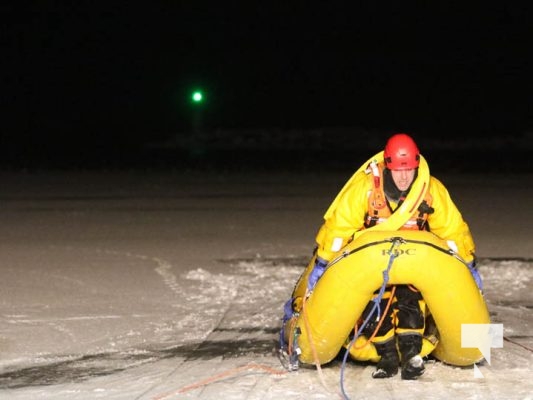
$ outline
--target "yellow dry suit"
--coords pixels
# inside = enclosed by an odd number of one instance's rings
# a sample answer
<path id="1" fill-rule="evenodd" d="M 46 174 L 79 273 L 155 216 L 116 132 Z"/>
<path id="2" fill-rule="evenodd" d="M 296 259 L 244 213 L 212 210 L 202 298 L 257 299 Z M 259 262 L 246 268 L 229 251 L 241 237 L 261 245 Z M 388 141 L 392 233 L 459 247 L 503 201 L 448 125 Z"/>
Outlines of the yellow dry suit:
<path id="1" fill-rule="evenodd" d="M 447 190 L 441 182 L 429 174 L 429 168 L 425 159 L 421 156 L 418 172 L 405 199 L 399 203 L 387 201 L 383 187 L 383 151 L 366 161 L 351 178 L 339 193 L 324 215 L 324 223 L 316 236 L 317 250 L 315 255 L 329 261 L 346 245 L 359 235 L 369 229 L 384 231 L 394 231 L 406 229 L 429 230 L 442 239 L 448 241 L 450 248 L 454 249 L 468 263 L 474 258 L 475 247 L 469 228 L 459 211 L 451 199 Z M 372 341 L 376 344 L 389 342 L 395 334 L 401 335 L 413 333 L 420 335 L 424 332 L 425 304 L 415 288 L 405 285 L 397 286 L 396 296 L 388 290 L 383 297 L 384 304 L 393 295 L 393 305 L 397 302 L 396 297 L 403 296 L 406 306 L 409 310 L 405 311 L 401 306 L 391 308 L 390 320 L 385 322 Z M 304 294 L 307 277 L 314 263 L 314 257 L 294 290 L 294 306 L 297 312 L 301 302 L 301 298 Z"/>
<path id="2" fill-rule="evenodd" d="M 463 219 L 461 214 L 453 202 L 445 186 L 437 179 L 429 175 L 429 167 L 422 156 L 418 173 L 405 200 L 394 211 L 382 206 L 385 202 L 383 191 L 383 182 L 382 171 L 383 167 L 382 152 L 378 154 L 356 172 L 341 191 L 327 211 L 324 216 L 324 222 L 316 238 L 318 256 L 326 260 L 331 260 L 333 256 L 357 235 L 363 232 L 365 228 L 387 231 L 394 231 L 402 229 L 419 229 L 420 204 L 425 203 L 435 211 L 431 213 L 422 212 L 423 223 L 428 225 L 432 233 L 444 240 L 448 241 L 452 249 L 456 248 L 459 255 L 467 262 L 472 261 L 475 251 L 475 246 L 468 225 Z M 378 221 L 371 227 L 369 222 L 381 201 L 382 213 L 378 215 Z M 372 168 L 378 168 L 380 183 L 376 188 L 376 176 Z M 373 207 L 369 206 L 373 200 L 377 203 Z"/>

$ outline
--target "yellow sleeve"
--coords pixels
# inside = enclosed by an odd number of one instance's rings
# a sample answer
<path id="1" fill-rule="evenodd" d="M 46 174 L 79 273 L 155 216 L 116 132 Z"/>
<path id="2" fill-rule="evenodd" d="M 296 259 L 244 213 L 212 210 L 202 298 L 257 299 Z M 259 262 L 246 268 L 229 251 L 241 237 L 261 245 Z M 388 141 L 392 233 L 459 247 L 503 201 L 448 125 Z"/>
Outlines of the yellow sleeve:
<path id="1" fill-rule="evenodd" d="M 433 203 L 434 213 L 428 216 L 428 221 L 431 232 L 446 241 L 453 241 L 457 247 L 459 255 L 468 262 L 472 261 L 475 251 L 475 245 L 468 225 L 464 220 L 461 214 L 452 200 L 446 188 L 438 179 L 431 177 L 430 184 L 430 193 L 433 199 Z"/>
<path id="2" fill-rule="evenodd" d="M 371 189 L 368 177 L 364 172 L 360 172 L 354 178 L 349 187 L 345 188 L 340 197 L 336 200 L 336 204 L 333 209 L 329 209 L 324 222 L 316 238 L 318 256 L 328 261 L 332 259 L 333 255 L 348 243 L 355 232 L 363 228 L 368 205 L 368 194 Z"/>

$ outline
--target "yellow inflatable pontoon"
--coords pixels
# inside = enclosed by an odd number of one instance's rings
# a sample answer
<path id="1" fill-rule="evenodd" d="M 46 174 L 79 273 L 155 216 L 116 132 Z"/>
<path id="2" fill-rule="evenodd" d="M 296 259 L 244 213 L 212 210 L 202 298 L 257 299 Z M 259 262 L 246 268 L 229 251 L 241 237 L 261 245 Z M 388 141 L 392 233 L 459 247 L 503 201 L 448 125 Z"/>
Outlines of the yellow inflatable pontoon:
<path id="1" fill-rule="evenodd" d="M 380 289 L 384 281 L 383 273 L 390 266 L 387 284 L 412 284 L 420 291 L 427 306 L 431 321 L 427 321 L 422 355 L 431 354 L 445 363 L 460 366 L 469 366 L 484 358 L 477 348 L 466 348 L 461 346 L 461 324 L 490 324 L 489 313 L 483 297 L 463 260 L 450 250 L 445 242 L 428 231 L 403 231 L 389 232 L 368 230 L 342 249 L 328 267 L 307 299 L 303 301 L 306 294 L 307 278 L 314 265 L 313 259 L 298 281 L 292 297 L 304 308 L 284 326 L 287 343 L 298 331 L 297 344 L 300 350 L 299 361 L 305 364 L 328 363 L 348 344 L 357 322 L 376 291 Z M 377 362 L 379 358 L 373 344 L 360 336 L 350 350 L 350 356 L 356 360 Z"/>

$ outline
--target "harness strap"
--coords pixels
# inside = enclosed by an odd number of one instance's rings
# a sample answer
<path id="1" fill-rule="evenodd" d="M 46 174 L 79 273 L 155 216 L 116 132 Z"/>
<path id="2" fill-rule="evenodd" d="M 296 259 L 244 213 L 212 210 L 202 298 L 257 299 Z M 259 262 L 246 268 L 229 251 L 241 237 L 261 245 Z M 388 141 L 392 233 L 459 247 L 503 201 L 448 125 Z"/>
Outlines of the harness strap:
<path id="1" fill-rule="evenodd" d="M 365 228 L 371 228 L 377 225 L 385 222 L 400 209 L 409 196 L 400 198 L 394 210 L 386 197 L 384 190 L 383 165 L 379 164 L 374 160 L 369 165 L 366 171 L 368 173 L 372 172 L 374 184 L 368 198 L 368 209 L 364 224 Z M 419 194 L 420 203 L 417 198 L 416 206 L 411 209 L 419 211 L 417 215 L 411 212 L 407 220 L 399 229 L 413 229 L 424 230 L 428 228 L 426 223 L 428 215 L 435 211 L 430 205 L 432 202 L 432 196 L 427 189 Z"/>

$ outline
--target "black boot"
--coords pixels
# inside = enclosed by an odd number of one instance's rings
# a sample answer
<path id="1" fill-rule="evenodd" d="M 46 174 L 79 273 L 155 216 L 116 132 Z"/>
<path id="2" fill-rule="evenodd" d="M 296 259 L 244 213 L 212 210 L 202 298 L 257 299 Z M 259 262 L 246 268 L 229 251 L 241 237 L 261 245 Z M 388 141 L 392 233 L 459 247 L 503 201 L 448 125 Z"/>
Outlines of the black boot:
<path id="1" fill-rule="evenodd" d="M 422 346 L 422 336 L 415 334 L 406 334 L 398 336 L 398 343 L 401 356 L 401 366 L 402 364 L 401 378 L 405 380 L 415 380 L 424 373 L 425 369 L 423 360 L 420 354 Z"/>
<path id="2" fill-rule="evenodd" d="M 372 377 L 376 379 L 386 378 L 394 376 L 398 373 L 399 362 L 399 358 L 394 338 L 387 342 L 378 344 L 374 343 L 377 351 L 381 358 L 376 367 L 376 371 L 372 372 Z"/>

